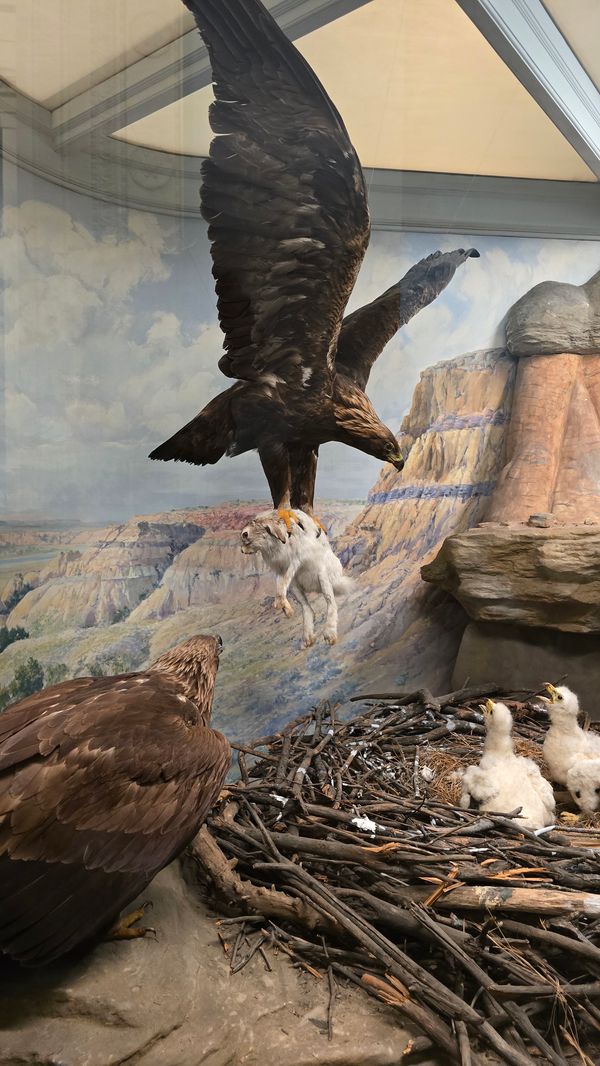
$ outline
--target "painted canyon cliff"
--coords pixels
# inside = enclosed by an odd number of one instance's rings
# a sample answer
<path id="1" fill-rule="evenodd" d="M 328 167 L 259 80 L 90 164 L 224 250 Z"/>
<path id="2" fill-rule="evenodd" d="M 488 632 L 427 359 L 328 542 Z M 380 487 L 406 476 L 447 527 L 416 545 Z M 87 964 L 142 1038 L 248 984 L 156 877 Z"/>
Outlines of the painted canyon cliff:
<path id="1" fill-rule="evenodd" d="M 320 501 L 319 513 L 327 522 L 335 545 L 355 583 L 352 594 L 340 607 L 340 642 L 333 648 L 321 643 L 308 650 L 302 649 L 299 610 L 291 621 L 273 612 L 273 576 L 263 572 L 257 558 L 240 554 L 240 527 L 263 505 L 250 502 L 137 517 L 124 524 L 100 530 L 73 530 L 54 535 L 55 554 L 42 567 L 15 569 L 0 589 L 1 624 L 28 633 L 0 653 L 0 686 L 7 686 L 21 665 L 34 658 L 51 677 L 136 669 L 172 644 L 196 632 L 220 632 L 225 643 L 216 695 L 215 722 L 234 739 L 264 733 L 321 698 L 340 699 L 362 692 L 396 690 L 425 683 L 437 691 L 447 687 L 466 616 L 450 595 L 421 582 L 420 567 L 434 556 L 443 538 L 481 521 L 499 471 L 503 438 L 512 398 L 516 361 L 501 349 L 491 349 L 440 363 L 423 372 L 398 438 L 408 458 L 402 474 L 386 466 L 365 504 Z M 0 542 L 14 550 L 40 535 L 3 524 Z"/>

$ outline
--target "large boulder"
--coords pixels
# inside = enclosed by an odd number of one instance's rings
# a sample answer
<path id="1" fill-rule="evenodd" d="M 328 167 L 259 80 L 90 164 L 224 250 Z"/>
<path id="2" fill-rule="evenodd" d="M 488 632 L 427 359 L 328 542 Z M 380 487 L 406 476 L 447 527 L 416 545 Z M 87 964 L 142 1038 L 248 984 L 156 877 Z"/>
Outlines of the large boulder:
<path id="1" fill-rule="evenodd" d="M 434 560 L 422 568 L 422 578 L 452 593 L 473 620 L 510 623 L 530 627 L 540 627 L 575 633 L 600 633 L 600 526 L 552 526 L 545 528 L 484 524 L 476 528 L 448 537 Z"/>
<path id="2" fill-rule="evenodd" d="M 340 989 L 334 1012 L 334 1039 L 327 1039 L 328 984 L 308 975 L 299 976 L 287 957 L 269 952 L 270 973 L 258 953 L 243 971 L 233 977 L 216 932 L 215 919 L 184 880 L 176 863 L 158 875 L 145 896 L 155 904 L 149 914 L 158 938 L 101 944 L 76 963 L 55 965 L 42 970 L 22 970 L 6 964 L 0 975 L 0 1066 L 113 1066 L 125 1062 L 143 1066 L 326 1066 L 391 1066 L 398 1063 L 410 1035 L 401 1027 L 399 1015 L 373 1001 L 359 989 Z"/>
<path id="3" fill-rule="evenodd" d="M 580 286 L 549 281 L 543 282 L 535 286 L 516 302 L 508 313 L 506 324 L 507 347 L 512 354 L 517 356 L 544 355 L 559 353 L 587 354 L 600 352 L 600 271 L 587 282 Z"/>

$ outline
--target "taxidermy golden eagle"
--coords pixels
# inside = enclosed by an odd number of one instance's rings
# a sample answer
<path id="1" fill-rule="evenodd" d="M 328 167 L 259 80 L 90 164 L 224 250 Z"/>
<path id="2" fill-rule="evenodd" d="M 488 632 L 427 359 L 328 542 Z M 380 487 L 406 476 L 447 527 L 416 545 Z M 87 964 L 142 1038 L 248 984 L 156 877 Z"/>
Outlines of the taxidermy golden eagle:
<path id="1" fill-rule="evenodd" d="M 341 118 L 316 76 L 259 0 L 183 0 L 194 15 L 210 55 L 215 96 L 209 115 L 215 136 L 203 168 L 201 211 L 208 223 L 220 321 L 225 337 L 220 369 L 238 382 L 215 398 L 191 422 L 151 453 L 151 459 L 183 461 L 199 465 L 214 464 L 222 457 L 257 449 L 276 507 L 288 516 L 290 506 L 312 513 L 318 446 L 328 441 L 340 441 L 401 469 L 404 464 L 395 435 L 379 419 L 364 391 L 374 361 L 399 328 L 440 293 L 466 258 L 479 255 L 474 249 L 434 254 L 413 267 L 405 278 L 372 303 L 341 321 L 371 235 L 366 190 L 361 166 Z"/>
<path id="2" fill-rule="evenodd" d="M 52 686 L 10 707 L 0 716 L 0 952 L 30 966 L 48 963 L 110 927 L 124 907 L 142 891 L 158 871 L 174 859 L 198 831 L 221 788 L 231 760 L 227 739 L 209 727 L 214 687 L 222 643 L 220 638 L 198 635 L 165 653 L 144 672 L 99 678 L 83 677 Z M 128 935 L 126 919 L 120 935 Z M 131 929 L 129 936 L 145 931 Z"/>

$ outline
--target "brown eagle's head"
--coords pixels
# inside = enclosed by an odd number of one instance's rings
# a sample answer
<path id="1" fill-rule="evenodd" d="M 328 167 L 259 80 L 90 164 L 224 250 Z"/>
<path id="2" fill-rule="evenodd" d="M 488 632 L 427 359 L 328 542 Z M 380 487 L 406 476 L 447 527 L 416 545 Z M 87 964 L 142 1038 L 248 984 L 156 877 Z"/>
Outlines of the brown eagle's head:
<path id="1" fill-rule="evenodd" d="M 385 462 L 391 463 L 399 472 L 403 469 L 405 461 L 403 456 L 399 448 L 398 441 L 392 433 L 391 436 L 391 440 L 386 443 L 385 450 L 385 457 L 381 456 Z"/>
<path id="2" fill-rule="evenodd" d="M 398 442 L 392 431 L 379 422 L 373 423 L 369 426 L 370 432 L 369 453 L 384 463 L 389 463 L 393 465 L 398 472 L 403 469 L 405 460 L 400 450 Z"/>
<path id="3" fill-rule="evenodd" d="M 190 638 L 162 654 L 150 667 L 151 671 L 160 673 L 178 681 L 183 694 L 194 702 L 204 714 L 206 723 L 210 719 L 215 681 L 223 642 L 220 636 L 199 635 Z"/>
<path id="4" fill-rule="evenodd" d="M 399 471 L 403 469 L 404 459 L 400 451 L 397 439 L 390 429 L 379 418 L 366 394 L 347 378 L 339 374 L 336 379 L 336 386 L 334 396 L 334 409 L 336 421 L 336 434 L 335 439 L 348 444 L 386 463 L 390 463 Z"/>

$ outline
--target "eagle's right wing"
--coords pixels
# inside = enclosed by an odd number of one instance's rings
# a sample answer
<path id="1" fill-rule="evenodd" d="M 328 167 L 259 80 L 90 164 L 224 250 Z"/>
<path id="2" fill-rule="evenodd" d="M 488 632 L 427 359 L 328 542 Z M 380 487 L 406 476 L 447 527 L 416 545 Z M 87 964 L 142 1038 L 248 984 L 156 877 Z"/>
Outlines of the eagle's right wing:
<path id="1" fill-rule="evenodd" d="M 215 137 L 203 168 L 202 213 L 208 224 L 220 319 L 226 352 L 218 364 L 226 375 L 252 381 L 272 373 L 298 389 L 332 373 L 336 342 L 343 313 L 368 242 L 369 223 L 363 174 L 343 122 L 314 73 L 259 0 L 183 0 L 194 15 L 210 55 L 216 99 L 209 115 Z"/>
<path id="2" fill-rule="evenodd" d="M 351 379 L 362 389 L 366 387 L 372 366 L 387 344 L 399 329 L 440 294 L 451 280 L 459 266 L 468 258 L 480 256 L 475 248 L 444 253 L 437 251 L 416 263 L 400 281 L 370 303 L 358 309 L 344 319 L 341 328 L 336 356 L 336 368 Z"/>

